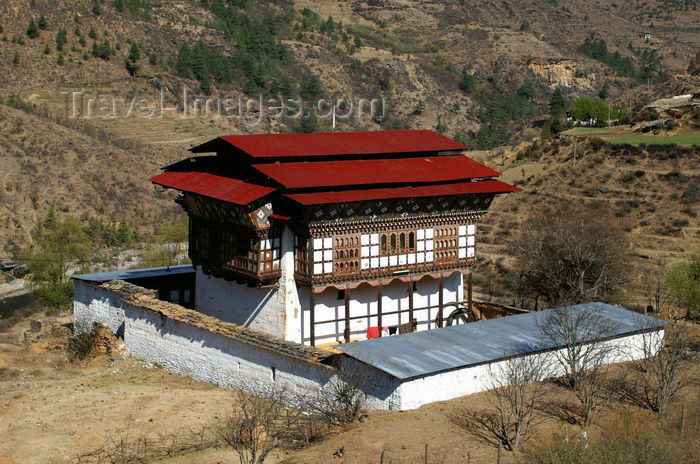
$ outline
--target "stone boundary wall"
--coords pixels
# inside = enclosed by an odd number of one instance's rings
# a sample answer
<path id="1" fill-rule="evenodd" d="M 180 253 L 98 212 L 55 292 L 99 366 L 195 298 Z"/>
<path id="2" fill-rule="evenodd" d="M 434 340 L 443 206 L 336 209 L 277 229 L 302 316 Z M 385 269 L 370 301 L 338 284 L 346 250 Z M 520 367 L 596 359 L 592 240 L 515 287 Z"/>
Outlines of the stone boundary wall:
<path id="1" fill-rule="evenodd" d="M 338 370 L 334 367 L 339 361 L 336 353 L 291 342 L 248 328 L 228 322 L 155 298 L 156 292 L 122 281 L 112 281 L 101 283 L 75 279 L 74 316 L 76 334 L 90 331 L 95 323 L 104 323 L 116 335 L 122 337 L 130 354 L 141 359 L 157 363 L 172 371 L 227 388 L 235 388 L 254 393 L 261 393 L 275 389 L 285 389 L 291 399 L 318 394 L 325 388 L 331 388 L 331 382 L 339 378 Z M 368 376 L 370 369 L 363 373 L 362 388 L 368 396 L 367 407 L 371 409 L 396 409 L 400 407 L 396 380 L 379 371 Z"/>
<path id="2" fill-rule="evenodd" d="M 292 394 L 319 391 L 337 372 L 330 364 L 332 353 L 289 342 L 230 323 L 224 322 L 177 305 L 155 299 L 155 292 L 123 281 L 111 281 L 102 284 L 75 280 L 75 333 L 88 332 L 96 322 L 103 323 L 124 340 L 128 352 L 138 358 L 157 363 L 172 371 L 224 387 L 244 389 L 253 393 L 275 388 L 283 388 Z"/>
<path id="3" fill-rule="evenodd" d="M 248 328 L 220 320 L 181 306 L 156 299 L 155 292 L 123 281 L 96 282 L 75 280 L 74 314 L 76 334 L 91 331 L 94 323 L 104 323 L 114 333 L 123 338 L 128 352 L 138 358 L 157 363 L 172 371 L 224 387 L 241 389 L 253 393 L 261 393 L 274 389 L 283 389 L 295 397 L 312 396 L 332 387 L 333 382 L 343 377 L 334 366 L 340 366 L 356 380 L 368 396 L 367 409 L 414 409 L 426 404 L 483 391 L 489 388 L 490 369 L 498 372 L 508 361 L 503 359 L 402 380 L 349 356 L 294 343 Z M 640 333 L 630 333 L 602 342 L 612 348 L 608 362 L 617 362 L 639 358 L 642 354 Z M 558 349 L 547 351 L 546 356 L 554 358 Z M 563 372 L 552 372 L 556 376 Z"/>
<path id="4" fill-rule="evenodd" d="M 400 387 L 401 409 L 415 409 L 431 402 L 447 400 L 488 390 L 495 387 L 493 375 L 498 376 L 508 371 L 508 358 L 489 362 L 405 380 Z M 627 334 L 600 343 L 600 349 L 607 353 L 605 358 L 606 364 L 616 363 L 644 358 L 643 335 L 639 334 Z M 515 357 L 524 359 L 533 356 L 542 356 L 548 366 L 549 378 L 562 376 L 565 372 L 557 358 L 563 354 L 564 348 L 526 354 Z M 426 398 L 425 392 L 431 392 L 430 399 Z"/>

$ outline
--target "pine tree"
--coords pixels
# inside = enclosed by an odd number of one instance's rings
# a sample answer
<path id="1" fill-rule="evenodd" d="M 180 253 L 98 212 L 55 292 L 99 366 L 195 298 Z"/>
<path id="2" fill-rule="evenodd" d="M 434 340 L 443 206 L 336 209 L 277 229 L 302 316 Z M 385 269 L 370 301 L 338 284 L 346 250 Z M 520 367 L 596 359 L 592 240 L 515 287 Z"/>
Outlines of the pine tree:
<path id="1" fill-rule="evenodd" d="M 42 14 L 38 20 L 38 27 L 43 30 L 46 29 L 47 25 L 47 23 L 46 19 Z"/>
<path id="2" fill-rule="evenodd" d="M 39 36 L 39 30 L 34 20 L 32 19 L 29 24 L 27 30 L 27 36 L 31 38 L 35 38 Z"/>
<path id="3" fill-rule="evenodd" d="M 133 63 L 140 60 L 141 58 L 140 51 L 138 46 L 136 43 L 132 43 L 128 57 L 129 58 L 127 59 Z"/>
<path id="4" fill-rule="evenodd" d="M 61 28 L 57 34 L 56 37 L 56 47 L 59 52 L 61 52 L 62 51 L 64 46 L 67 42 L 67 32 L 65 28 Z"/>
<path id="5" fill-rule="evenodd" d="M 565 111 L 565 101 L 561 90 L 558 86 L 553 93 L 550 99 L 549 104 L 549 110 L 550 116 L 557 117 L 563 115 Z"/>
<path id="6" fill-rule="evenodd" d="M 13 63 L 14 65 L 18 65 L 20 62 L 20 56 L 18 52 L 16 50 L 13 55 Z"/>
<path id="7" fill-rule="evenodd" d="M 130 75 L 134 76 L 140 67 L 141 66 L 137 63 L 141 58 L 140 51 L 138 46 L 134 41 L 131 46 L 129 55 L 125 61 L 126 68 Z"/>

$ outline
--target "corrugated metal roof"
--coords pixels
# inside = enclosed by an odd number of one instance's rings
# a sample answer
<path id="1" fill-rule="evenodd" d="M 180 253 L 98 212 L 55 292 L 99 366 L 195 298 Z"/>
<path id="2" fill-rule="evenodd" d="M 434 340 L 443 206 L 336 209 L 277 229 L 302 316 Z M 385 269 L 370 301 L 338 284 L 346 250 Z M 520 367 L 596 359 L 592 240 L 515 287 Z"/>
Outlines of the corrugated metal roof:
<path id="1" fill-rule="evenodd" d="M 481 193 L 504 193 L 518 191 L 522 189 L 496 180 L 469 182 L 450 184 L 409 187 L 387 188 L 354 190 L 331 192 L 325 192 L 290 194 L 284 195 L 303 205 L 309 205 L 352 202 L 381 199 L 442 196 Z"/>
<path id="2" fill-rule="evenodd" d="M 463 155 L 420 158 L 382 159 L 367 160 L 300 162 L 276 164 L 255 164 L 253 167 L 288 188 L 305 188 L 356 185 L 402 183 L 408 184 L 415 183 L 449 181 L 498 176 L 500 173 Z"/>
<path id="3" fill-rule="evenodd" d="M 466 150 L 467 147 L 431 130 L 396 130 L 389 131 L 345 132 L 298 134 L 260 134 L 223 136 L 190 149 L 194 153 L 214 152 L 222 148 L 222 141 L 256 158 L 312 157 L 317 156 L 386 154 L 393 153 L 415 153 Z"/>
<path id="4" fill-rule="evenodd" d="M 192 265 L 178 265 L 180 266 L 161 267 L 138 269 L 109 271 L 105 272 L 74 275 L 71 278 L 85 281 L 100 282 L 104 282 L 114 280 L 123 280 L 127 281 L 137 279 L 171 275 L 180 275 L 184 274 L 195 273 L 195 270 Z"/>
<path id="5" fill-rule="evenodd" d="M 547 310 L 483 321 L 433 330 L 367 340 L 335 346 L 337 350 L 402 380 L 497 360 L 509 355 L 527 353 L 556 347 L 539 336 L 538 321 L 543 321 L 552 310 Z M 668 322 L 603 303 L 591 303 L 571 307 L 578 311 L 595 310 L 614 323 L 616 336 L 637 332 L 641 328 L 640 317 L 644 320 L 644 327 L 649 329 L 669 324 Z"/>
<path id="6" fill-rule="evenodd" d="M 240 205 L 245 205 L 274 191 L 275 189 L 245 182 L 240 180 L 202 172 L 190 172 L 168 171 L 149 180 L 154 183 L 166 187 L 198 194 Z"/>

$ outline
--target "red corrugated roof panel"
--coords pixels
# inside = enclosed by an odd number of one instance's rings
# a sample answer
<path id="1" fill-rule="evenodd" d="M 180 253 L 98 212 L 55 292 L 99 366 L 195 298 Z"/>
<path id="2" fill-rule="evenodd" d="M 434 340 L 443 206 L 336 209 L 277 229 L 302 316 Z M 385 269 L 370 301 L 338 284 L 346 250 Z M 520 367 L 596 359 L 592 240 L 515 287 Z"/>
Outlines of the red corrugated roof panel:
<path id="1" fill-rule="evenodd" d="M 245 182 L 241 180 L 224 177 L 202 172 L 188 172 L 168 171 L 149 180 L 156 184 L 175 189 L 198 194 L 240 205 L 245 205 L 274 191 L 275 189 Z"/>
<path id="2" fill-rule="evenodd" d="M 223 136 L 191 149 L 194 153 L 217 151 L 221 140 L 256 158 L 265 157 L 275 158 L 315 156 L 359 155 L 398 153 L 413 153 L 466 150 L 467 147 L 431 130 L 397 130 L 391 131 L 347 132 L 298 134 L 264 134 Z"/>
<path id="3" fill-rule="evenodd" d="M 346 191 L 290 194 L 284 195 L 303 205 L 311 205 L 335 203 L 341 203 L 394 198 L 425 197 L 485 193 L 507 193 L 521 190 L 520 188 L 495 180 L 484 181 L 414 187 L 389 188 L 354 190 Z"/>
<path id="4" fill-rule="evenodd" d="M 463 155 L 422 158 L 384 159 L 339 161 L 299 162 L 276 164 L 258 164 L 253 167 L 288 188 L 301 188 L 400 183 L 416 183 L 450 181 L 499 176 L 500 173 Z"/>

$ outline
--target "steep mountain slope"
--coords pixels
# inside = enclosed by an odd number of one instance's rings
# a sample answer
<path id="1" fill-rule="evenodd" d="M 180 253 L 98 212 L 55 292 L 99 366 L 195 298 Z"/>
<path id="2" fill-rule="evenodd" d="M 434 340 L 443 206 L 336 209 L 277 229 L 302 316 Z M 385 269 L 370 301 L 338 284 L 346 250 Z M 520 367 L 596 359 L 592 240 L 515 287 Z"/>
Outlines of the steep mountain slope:
<path id="1" fill-rule="evenodd" d="M 448 1 L 356 0 L 340 2 L 313 0 L 266 2 L 203 0 L 146 1 L 40 0 L 7 0 L 0 4 L 0 101 L 31 109 L 38 117 L 0 106 L 0 161 L 4 185 L 0 190 L 3 230 L 0 249 L 5 256 L 12 245 L 27 246 L 50 204 L 77 216 L 97 215 L 110 221 L 129 220 L 149 227 L 164 220 L 157 212 L 175 210 L 170 202 L 153 193 L 146 180 L 162 166 L 186 155 L 186 148 L 222 133 L 330 130 L 331 120 L 270 119 L 267 98 L 304 96 L 304 110 L 314 109 L 321 98 L 352 98 L 355 108 L 348 119 L 338 119 L 336 130 L 369 130 L 398 128 L 438 128 L 449 136 L 475 143 L 478 130 L 493 126 L 492 142 L 499 143 L 535 133 L 554 86 L 562 86 L 568 98 L 597 94 L 607 81 L 613 101 L 632 102 L 634 109 L 676 90 L 698 89 L 697 81 L 684 85 L 657 84 L 631 89 L 634 79 L 618 76 L 605 65 L 576 51 L 587 38 L 606 41 L 609 52 L 617 52 L 641 66 L 643 49 L 655 50 L 667 74 L 683 73 L 700 44 L 700 14 L 695 0 L 606 1 Z M 249 112 L 250 119 L 218 117 L 214 114 L 195 114 L 195 99 L 218 98 L 262 100 L 266 113 Z M 361 98 L 383 100 L 386 118 L 370 117 L 366 106 L 360 115 L 357 105 Z M 41 16 L 47 25 L 32 38 L 27 33 L 31 19 L 37 24 Z M 77 113 L 73 114 L 74 93 L 84 91 Z M 547 182 L 563 189 L 568 180 L 555 178 Z M 494 118 L 492 106 L 511 105 Z M 648 41 L 640 35 L 647 30 L 653 33 Z M 655 70 L 654 79 L 665 78 Z"/>

